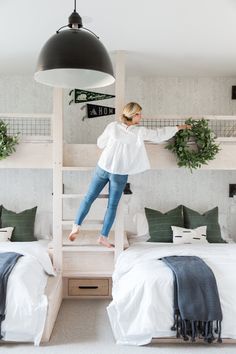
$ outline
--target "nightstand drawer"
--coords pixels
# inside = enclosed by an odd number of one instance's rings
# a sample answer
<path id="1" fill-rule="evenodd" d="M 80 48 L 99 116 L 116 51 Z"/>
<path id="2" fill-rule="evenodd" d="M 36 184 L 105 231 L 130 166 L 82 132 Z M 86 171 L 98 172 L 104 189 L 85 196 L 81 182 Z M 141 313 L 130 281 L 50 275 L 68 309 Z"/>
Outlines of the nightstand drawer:
<path id="1" fill-rule="evenodd" d="M 75 278 L 73 279 L 69 279 L 68 282 L 68 295 L 71 296 L 108 296 L 109 294 L 109 279 L 107 278 Z"/>

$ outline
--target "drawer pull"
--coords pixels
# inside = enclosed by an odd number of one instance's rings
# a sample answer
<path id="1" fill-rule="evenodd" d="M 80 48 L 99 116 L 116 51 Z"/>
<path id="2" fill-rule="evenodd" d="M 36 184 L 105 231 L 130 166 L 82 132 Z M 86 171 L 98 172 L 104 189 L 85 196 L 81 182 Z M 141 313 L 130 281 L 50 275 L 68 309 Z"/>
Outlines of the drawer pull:
<path id="1" fill-rule="evenodd" d="M 98 289 L 98 286 L 78 286 L 79 289 Z"/>

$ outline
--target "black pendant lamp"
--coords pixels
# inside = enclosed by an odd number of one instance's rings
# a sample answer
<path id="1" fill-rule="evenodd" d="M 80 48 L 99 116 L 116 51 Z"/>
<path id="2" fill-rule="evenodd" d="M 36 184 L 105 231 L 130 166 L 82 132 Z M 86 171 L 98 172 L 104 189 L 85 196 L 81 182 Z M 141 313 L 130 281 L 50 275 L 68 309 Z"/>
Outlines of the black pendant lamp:
<path id="1" fill-rule="evenodd" d="M 90 88 L 103 87 L 112 84 L 115 80 L 111 61 L 106 49 L 95 34 L 89 30 L 83 27 L 81 17 L 76 11 L 76 0 L 74 0 L 74 12 L 69 16 L 69 24 L 60 28 L 52 37 L 50 37 L 41 50 L 38 60 L 36 71 L 34 75 L 35 80 L 49 86 L 65 88 Z M 66 27 L 70 29 L 61 30 Z"/>

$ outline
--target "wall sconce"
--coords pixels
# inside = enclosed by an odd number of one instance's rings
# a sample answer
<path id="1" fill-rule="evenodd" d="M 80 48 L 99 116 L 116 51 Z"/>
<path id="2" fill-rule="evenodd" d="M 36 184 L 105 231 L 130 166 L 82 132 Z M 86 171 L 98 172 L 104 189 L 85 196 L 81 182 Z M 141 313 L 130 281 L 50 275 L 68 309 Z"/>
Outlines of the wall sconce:
<path id="1" fill-rule="evenodd" d="M 236 99 L 236 86 L 232 86 L 231 98 L 232 100 Z"/>
<path id="2" fill-rule="evenodd" d="M 229 197 L 232 198 L 232 203 L 231 201 L 230 209 L 229 209 L 231 214 L 235 214 L 236 212 L 236 184 L 229 184 Z"/>
<path id="3" fill-rule="evenodd" d="M 131 194 L 133 194 L 130 188 L 130 183 L 126 183 L 126 185 L 124 189 L 124 192 L 122 192 L 126 195 Z"/>
<path id="4" fill-rule="evenodd" d="M 236 184 L 229 184 L 229 197 L 231 198 L 235 198 L 236 196 Z"/>
<path id="5" fill-rule="evenodd" d="M 125 207 L 124 210 L 126 214 L 129 214 L 129 204 L 131 199 L 131 195 L 133 194 L 130 188 L 130 183 L 126 183 L 126 185 L 123 192 L 124 196 L 124 203 Z"/>

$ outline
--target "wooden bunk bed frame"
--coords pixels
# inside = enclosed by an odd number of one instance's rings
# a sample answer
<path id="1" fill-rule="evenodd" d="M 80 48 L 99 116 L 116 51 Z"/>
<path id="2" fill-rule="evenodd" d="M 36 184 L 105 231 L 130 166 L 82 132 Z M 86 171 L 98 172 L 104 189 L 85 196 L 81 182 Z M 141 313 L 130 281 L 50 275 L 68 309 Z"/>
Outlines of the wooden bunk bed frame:
<path id="1" fill-rule="evenodd" d="M 52 143 L 47 141 L 37 141 L 37 143 L 30 141 L 22 141 L 17 148 L 16 152 L 8 158 L 0 162 L 0 168 L 28 168 L 53 169 L 53 247 L 52 254 L 53 264 L 58 276 L 49 278 L 45 292 L 48 299 L 48 311 L 42 342 L 49 341 L 53 328 L 61 303 L 63 296 L 63 284 L 62 280 L 63 272 L 62 228 L 60 222 L 62 219 L 62 191 L 63 171 L 71 170 L 78 171 L 88 170 L 94 168 L 100 155 L 100 151 L 95 144 L 63 144 L 63 89 L 55 88 L 53 98 L 53 115 L 43 115 L 48 116 L 52 119 Z M 221 144 L 221 150 L 216 160 L 210 162 L 209 165 L 203 166 L 202 169 L 230 170 L 236 170 L 236 138 L 225 138 L 218 139 Z M 163 145 L 148 144 L 146 146 L 152 169 L 178 169 L 175 157 L 170 151 L 165 149 Z M 118 116 L 121 111 L 125 101 L 125 57 L 124 52 L 118 51 L 116 57 L 116 84 L 115 88 L 116 100 L 116 111 Z M 124 232 L 124 226 L 121 213 L 120 218 L 121 221 L 116 229 L 115 246 L 115 260 L 124 248 L 124 242 L 123 237 L 118 237 L 119 234 Z M 153 338 L 153 342 L 160 343 L 178 343 L 183 344 L 183 341 L 174 337 L 167 338 Z M 236 120 L 236 116 L 206 116 L 202 115 L 194 118 L 219 119 Z M 154 117 L 154 119 L 183 119 L 189 117 L 178 116 Z M 10 114 L 10 116 L 39 116 L 32 114 Z M 228 339 L 224 339 L 224 343 L 236 343 L 236 340 Z M 0 118 L 9 116 L 8 114 L 0 114 Z"/>
<path id="2" fill-rule="evenodd" d="M 62 235 L 59 221 L 62 217 L 62 210 L 58 206 L 62 204 L 61 195 L 62 175 L 63 171 L 75 171 L 92 170 L 95 166 L 101 152 L 95 144 L 62 144 L 62 130 L 58 129 L 59 124 L 58 119 L 58 114 L 62 117 L 62 109 L 58 112 L 58 107 L 63 107 L 57 103 L 53 118 L 55 125 L 53 143 L 45 142 L 21 142 L 17 148 L 16 152 L 7 159 L 0 162 L 0 168 L 26 168 L 53 169 L 53 181 L 54 205 L 53 214 L 54 230 L 53 263 L 58 275 L 55 277 L 49 277 L 48 283 L 45 292 L 48 299 L 48 310 L 42 342 L 49 341 L 53 328 L 63 297 L 63 284 L 62 277 L 63 267 L 62 244 L 61 239 Z M 220 144 L 221 142 L 221 150 L 216 160 L 210 162 L 209 165 L 203 166 L 202 169 L 231 170 L 236 170 L 236 138 L 218 138 Z M 146 148 L 148 153 L 152 169 L 177 169 L 176 162 L 174 155 L 162 145 L 147 144 Z M 153 338 L 154 343 L 184 343 L 174 337 L 172 338 Z M 123 240 L 119 236 L 115 240 L 116 258 L 124 248 Z M 55 89 L 56 100 L 62 100 L 62 91 Z M 236 341 L 232 339 L 224 339 L 224 343 L 235 343 Z M 224 119 L 232 119 L 236 120 L 236 117 L 231 117 L 225 116 Z M 217 116 L 208 117 L 217 120 Z M 1 114 L 0 116 L 6 116 L 6 114 Z M 218 118 L 222 120 L 222 115 Z M 32 153 L 28 154 L 29 150 Z"/>

